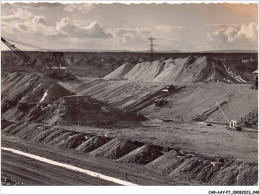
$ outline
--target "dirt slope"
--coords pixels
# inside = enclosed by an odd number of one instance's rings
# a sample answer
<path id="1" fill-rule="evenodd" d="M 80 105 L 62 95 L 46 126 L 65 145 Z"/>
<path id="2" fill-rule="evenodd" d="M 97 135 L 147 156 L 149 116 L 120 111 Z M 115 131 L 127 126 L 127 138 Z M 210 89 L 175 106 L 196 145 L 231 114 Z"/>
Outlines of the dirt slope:
<path id="1" fill-rule="evenodd" d="M 162 153 L 153 146 L 149 145 L 145 145 L 141 147 L 135 150 L 134 150 L 121 158 L 118 161 L 126 163 L 131 163 L 146 164 L 152 161 L 162 155 Z"/>
<path id="2" fill-rule="evenodd" d="M 136 110 L 151 119 L 157 118 L 162 119 L 170 119 L 186 121 L 194 120 L 197 121 L 217 121 L 223 123 L 227 122 L 217 106 L 214 97 L 216 99 L 231 120 L 234 119 L 243 117 L 258 108 L 258 98 L 257 91 L 250 89 L 250 85 L 246 84 L 201 83 L 200 84 L 186 85 L 175 85 L 176 90 L 166 95 L 162 90 L 165 87 L 163 83 L 157 82 L 147 82 L 137 81 L 119 80 L 115 81 L 98 79 L 100 80 L 88 81 L 75 88 L 74 92 L 81 95 L 89 95 L 100 100 L 105 101 L 114 106 L 119 108 Z M 162 107 L 154 107 L 154 99 L 164 96 L 169 103 Z"/>
<path id="3" fill-rule="evenodd" d="M 10 74 L 2 74 L 1 89 L 2 95 L 1 93 L 2 99 L 2 112 L 4 112 L 10 108 L 14 107 L 19 104 L 24 107 L 41 103 L 49 103 L 57 100 L 63 96 L 73 95 L 73 93 L 62 87 L 55 82 L 44 76 L 39 74 L 21 73 L 12 73 Z M 31 105 L 24 105 L 29 104 Z"/>
<path id="4" fill-rule="evenodd" d="M 98 157 L 102 157 L 114 159 L 117 159 L 123 156 L 128 153 L 137 148 L 138 147 L 134 145 L 129 142 L 129 141 L 118 138 L 115 138 L 106 144 L 93 151 L 91 154 L 94 156 Z"/>
<path id="5" fill-rule="evenodd" d="M 88 140 L 84 142 L 75 149 L 83 152 L 89 152 L 94 150 L 98 148 L 108 142 L 108 139 L 107 139 L 103 137 L 97 136 L 95 136 L 88 139 Z"/>
<path id="6" fill-rule="evenodd" d="M 168 104 L 158 109 L 151 105 L 143 109 L 142 113 L 148 114 L 152 117 L 164 119 L 177 119 L 185 121 L 195 120 L 196 121 L 210 121 L 227 122 L 227 121 L 216 104 L 214 99 L 215 97 L 230 120 L 235 120 L 235 119 L 243 117 L 254 110 L 256 110 L 258 106 L 258 100 L 257 91 L 251 89 L 247 86 L 233 85 L 226 85 L 216 84 L 212 83 L 211 85 L 187 86 L 178 92 L 173 94 L 166 98 Z"/>
<path id="7" fill-rule="evenodd" d="M 191 57 L 173 59 L 169 59 L 161 61 L 147 62 L 139 63 L 134 66 L 130 71 L 131 65 L 123 65 L 103 78 L 106 79 L 117 79 L 140 80 L 144 81 L 167 82 L 179 82 L 186 83 L 209 82 L 236 83 L 243 83 L 245 82 L 237 72 L 233 71 L 227 66 L 218 60 L 211 59 L 205 56 L 199 57 L 189 56 Z"/>
<path id="8" fill-rule="evenodd" d="M 74 93 L 69 91 L 55 82 L 39 74 L 19 73 L 13 73 L 11 74 L 3 75 L 2 80 L 2 119 L 5 119 L 9 121 L 22 121 L 45 122 L 51 124 L 60 123 L 64 124 L 101 125 L 108 125 L 123 121 L 138 121 L 145 120 L 145 118 L 132 112 L 124 111 L 114 108 L 110 105 L 89 96 L 75 96 Z"/>
<path id="9" fill-rule="evenodd" d="M 216 185 L 256 185 L 258 178 L 257 159 L 253 162 L 243 161 L 225 155 L 224 152 L 220 155 L 207 154 L 208 155 L 180 149 L 180 148 L 163 147 L 158 145 L 149 144 L 132 139 L 130 140 L 123 137 L 108 137 L 105 135 L 94 135 L 85 130 L 87 132 L 78 132 L 70 130 L 66 130 L 64 126 L 44 126 L 34 123 L 29 124 L 20 122 L 11 124 L 2 130 L 2 136 L 5 138 L 12 135 L 11 139 L 18 138 L 29 141 L 31 143 L 48 145 L 54 147 L 65 150 L 70 149 L 74 149 L 84 154 L 90 152 L 92 156 L 113 159 L 117 159 L 117 163 L 137 164 L 154 172 L 169 176 L 180 181 L 186 181 L 203 185 L 207 184 Z M 169 138 L 172 142 L 178 142 L 180 138 L 177 140 Z M 212 143 L 210 145 L 202 147 L 213 147 Z M 216 140 L 216 136 L 212 136 L 212 139 Z M 181 132 L 186 131 L 183 128 Z M 189 143 L 187 139 L 185 144 Z M 237 139 L 240 143 L 242 140 Z M 229 137 L 226 133 L 225 137 Z M 218 132 L 222 134 L 225 132 Z M 99 134 L 101 132 L 95 132 Z M 209 138 L 203 138 L 206 140 Z M 237 134 L 237 132 L 232 133 Z"/>
<path id="10" fill-rule="evenodd" d="M 104 79 L 113 79 L 117 78 L 119 79 L 123 78 L 123 76 L 129 72 L 134 66 L 135 65 L 129 62 L 126 62 L 117 69 L 106 76 L 105 75 Z"/>

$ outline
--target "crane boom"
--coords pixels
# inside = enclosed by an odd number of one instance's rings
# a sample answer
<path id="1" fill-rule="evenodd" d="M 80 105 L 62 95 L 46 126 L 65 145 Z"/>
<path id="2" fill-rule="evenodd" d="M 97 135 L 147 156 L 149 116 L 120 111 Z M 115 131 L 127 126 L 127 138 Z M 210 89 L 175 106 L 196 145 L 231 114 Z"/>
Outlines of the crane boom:
<path id="1" fill-rule="evenodd" d="M 1 41 L 9 48 L 19 57 L 29 66 L 30 66 L 40 73 L 43 74 L 44 74 L 44 70 L 41 66 L 37 66 L 36 62 L 35 64 L 34 62 L 31 57 L 30 57 L 25 54 L 26 53 L 22 51 L 16 47 L 14 46 L 16 45 L 12 44 L 2 37 L 1 36 Z"/>
<path id="2" fill-rule="evenodd" d="M 32 60 L 32 58 L 26 55 L 26 53 L 22 51 L 9 42 L 5 38 L 1 37 L 1 41 L 17 55 L 21 59 L 29 66 L 36 70 L 38 72 L 42 74 L 51 78 L 66 79 L 78 79 L 74 75 L 67 71 L 65 67 L 61 69 L 62 64 L 64 66 L 66 63 L 62 52 L 53 52 L 52 61 L 49 68 L 44 67 L 38 63 L 38 65 L 36 60 Z M 33 47 L 35 47 L 28 44 L 21 43 L 16 41 L 13 41 L 21 44 Z M 59 67 L 55 69 L 55 67 L 53 68 L 50 66 L 57 66 Z"/>
<path id="3" fill-rule="evenodd" d="M 16 47 L 15 46 L 15 45 L 10 43 L 5 39 L 2 37 L 1 36 L 1 41 L 9 48 L 19 57 L 27 64 L 30 66 L 34 65 L 33 64 L 32 59 L 29 57 L 22 51 Z"/>
<path id="4" fill-rule="evenodd" d="M 7 39 L 9 38 L 4 38 L 5 40 L 15 43 L 26 46 L 29 46 L 27 47 L 38 49 L 42 51 L 51 51 L 51 49 L 47 49 L 42 47 L 37 46 L 26 43 L 20 42 L 15 40 Z"/>
<path id="5" fill-rule="evenodd" d="M 214 99 L 215 101 L 220 110 L 228 122 L 229 124 L 230 120 L 227 116 L 223 110 L 220 105 L 214 97 Z"/>

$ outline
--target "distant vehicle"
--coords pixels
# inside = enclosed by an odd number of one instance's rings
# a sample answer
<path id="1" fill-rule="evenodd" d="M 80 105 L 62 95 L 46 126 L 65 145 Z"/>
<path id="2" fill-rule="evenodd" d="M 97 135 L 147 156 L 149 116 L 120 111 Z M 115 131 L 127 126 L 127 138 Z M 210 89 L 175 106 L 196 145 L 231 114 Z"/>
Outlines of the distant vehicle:
<path id="1" fill-rule="evenodd" d="M 155 100 L 155 105 L 156 107 L 160 107 L 168 103 L 168 101 L 167 101 L 162 98 L 159 98 Z"/>
<path id="2" fill-rule="evenodd" d="M 215 101 L 220 110 L 224 116 L 227 120 L 228 122 L 228 126 L 226 126 L 226 129 L 236 131 L 242 131 L 242 127 L 239 125 L 238 121 L 234 120 L 230 120 L 227 116 L 223 110 L 220 105 L 214 97 L 214 99 Z"/>
<path id="3" fill-rule="evenodd" d="M 243 127 L 239 126 L 238 121 L 234 120 L 233 120 L 229 122 L 229 126 L 227 126 L 225 127 L 229 130 L 241 131 L 243 129 L 241 128 Z"/>
<path id="4" fill-rule="evenodd" d="M 164 92 L 170 92 L 175 90 L 175 87 L 173 85 L 169 85 L 171 86 L 168 86 L 161 90 Z"/>

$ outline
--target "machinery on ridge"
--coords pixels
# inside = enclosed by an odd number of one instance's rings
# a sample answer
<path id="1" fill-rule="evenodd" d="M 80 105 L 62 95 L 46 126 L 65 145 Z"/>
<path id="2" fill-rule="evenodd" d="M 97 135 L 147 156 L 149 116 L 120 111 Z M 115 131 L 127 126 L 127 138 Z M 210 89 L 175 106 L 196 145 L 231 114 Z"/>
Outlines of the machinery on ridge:
<path id="1" fill-rule="evenodd" d="M 71 72 L 67 67 L 67 64 L 64 58 L 64 54 L 61 52 L 53 52 L 52 56 L 51 61 L 48 62 L 48 66 L 45 69 L 45 75 L 54 78 L 63 79 L 76 80 L 77 78 Z"/>
<path id="2" fill-rule="evenodd" d="M 73 79 L 73 80 L 77 79 L 69 70 L 66 65 L 66 64 L 63 53 L 61 52 L 53 52 L 51 60 L 48 64 L 48 66 L 44 66 L 37 64 L 37 62 L 30 57 L 23 51 L 19 49 L 13 44 L 12 44 L 6 39 L 2 37 L 1 36 L 1 41 L 9 48 L 21 59 L 25 62 L 25 64 L 31 67 L 37 71 L 38 72 L 46 76 L 56 79 Z M 23 44 L 28 46 L 38 48 L 39 50 L 39 47 L 32 46 L 30 45 L 18 42 L 19 44 Z M 15 42 L 17 41 L 12 41 Z"/>
<path id="3" fill-rule="evenodd" d="M 221 112 L 227 121 L 228 122 L 228 126 L 225 127 L 229 130 L 237 131 L 241 131 L 242 129 L 242 127 L 240 126 L 238 121 L 236 120 L 230 120 L 227 116 L 225 112 L 223 110 L 220 105 L 214 97 L 214 99 Z"/>

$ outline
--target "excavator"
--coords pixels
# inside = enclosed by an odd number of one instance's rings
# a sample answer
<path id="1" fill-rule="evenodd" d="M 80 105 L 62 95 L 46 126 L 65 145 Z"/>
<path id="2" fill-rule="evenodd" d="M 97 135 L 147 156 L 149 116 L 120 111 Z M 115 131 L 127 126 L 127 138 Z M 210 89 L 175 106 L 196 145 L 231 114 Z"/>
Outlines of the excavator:
<path id="1" fill-rule="evenodd" d="M 23 43 L 11 40 L 7 41 L 7 39 L 2 37 L 1 36 L 1 41 L 9 48 L 21 59 L 25 62 L 26 65 L 31 67 L 37 71 L 38 72 L 46 76 L 56 79 L 71 79 L 73 80 L 78 79 L 66 68 L 68 67 L 64 66 L 66 64 L 64 58 L 63 53 L 61 52 L 53 52 L 51 61 L 49 63 L 47 67 L 38 64 L 37 62 L 30 57 L 23 51 L 22 51 L 15 46 L 15 45 L 10 43 L 9 41 L 16 42 L 27 46 L 36 48 L 40 49 L 44 49 L 42 48 Z"/>
<path id="2" fill-rule="evenodd" d="M 214 99 L 221 112 L 224 116 L 228 123 L 228 126 L 227 124 L 226 129 L 234 131 L 241 131 L 242 129 L 242 128 L 239 124 L 237 120 L 230 120 L 227 116 L 225 112 L 223 110 L 220 105 L 214 97 Z"/>

